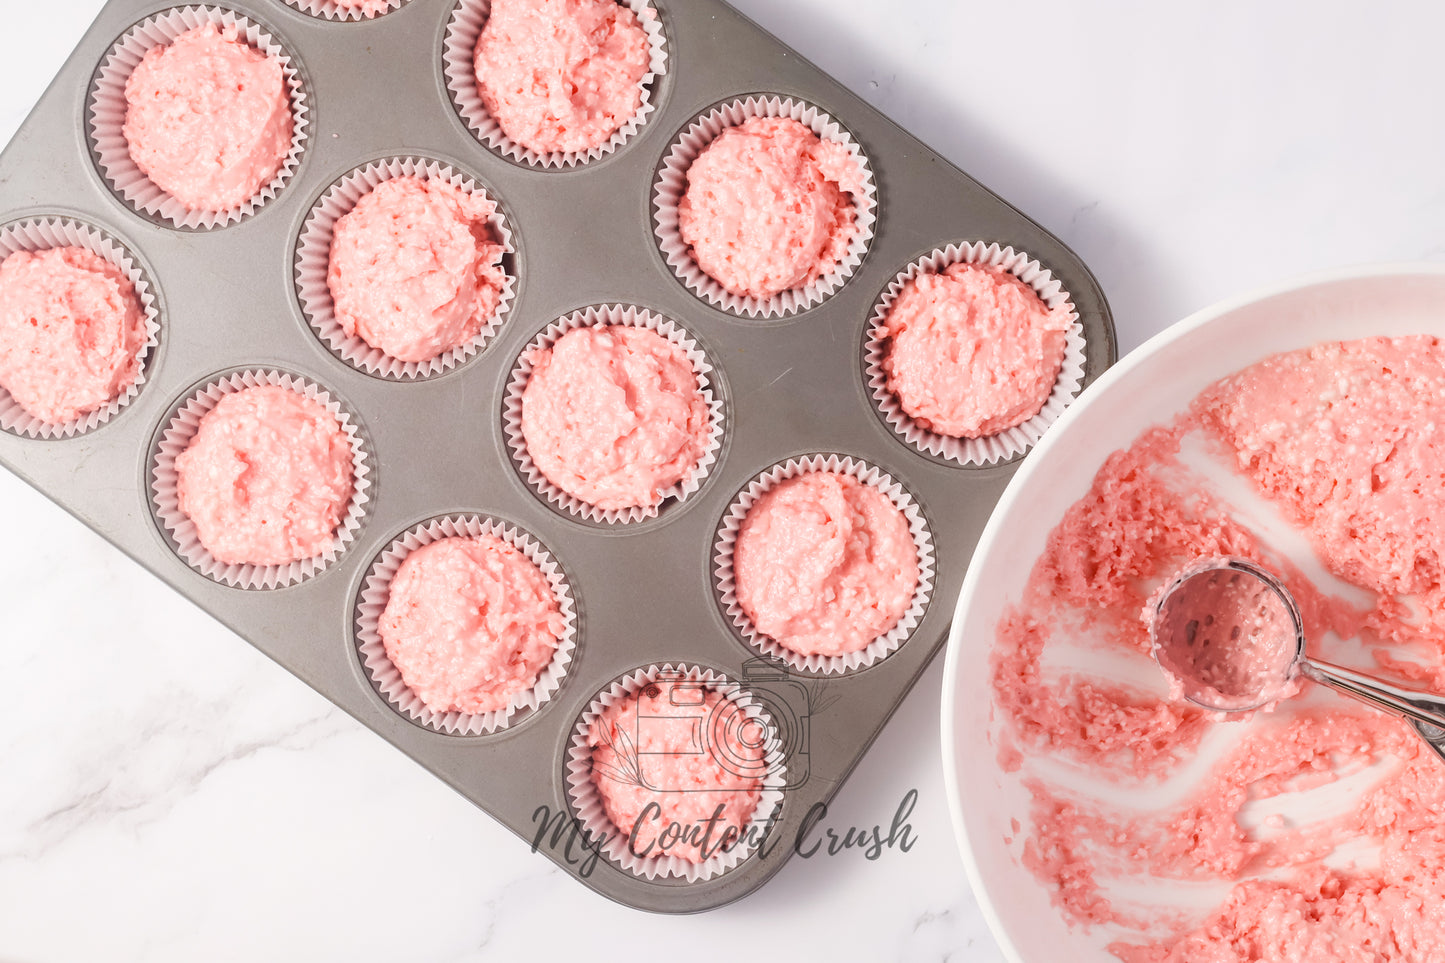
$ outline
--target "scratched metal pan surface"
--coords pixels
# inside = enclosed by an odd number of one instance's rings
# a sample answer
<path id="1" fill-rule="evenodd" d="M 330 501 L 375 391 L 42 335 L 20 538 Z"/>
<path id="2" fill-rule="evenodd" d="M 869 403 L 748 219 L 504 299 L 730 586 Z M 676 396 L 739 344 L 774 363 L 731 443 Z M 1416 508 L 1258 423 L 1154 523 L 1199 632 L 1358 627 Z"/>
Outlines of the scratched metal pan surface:
<path id="1" fill-rule="evenodd" d="M 863 375 L 864 341 L 876 301 L 907 264 L 950 242 L 986 241 L 1026 251 L 1063 282 L 1080 316 L 1086 340 L 1085 386 L 1116 358 L 1113 326 L 1105 298 L 1084 264 L 1063 244 L 728 6 L 716 0 L 653 0 L 665 33 L 668 69 L 653 84 L 654 113 L 616 153 L 577 167 L 544 170 L 496 154 L 472 135 L 449 97 L 443 70 L 444 38 L 456 0 L 413 0 L 371 21 L 339 22 L 313 17 L 278 1 L 237 0 L 224 6 L 264 27 L 291 53 L 307 90 L 310 130 L 296 174 L 260 211 L 227 228 L 182 231 L 139 213 L 114 193 L 99 172 L 86 131 L 87 95 L 102 59 L 132 25 L 172 5 L 148 0 L 114 0 L 103 10 L 0 160 L 0 224 L 33 217 L 69 217 L 109 232 L 132 251 L 157 292 L 161 332 L 138 397 L 101 427 L 68 439 L 42 440 L 0 430 L 0 462 L 531 844 L 543 815 L 569 812 L 565 753 L 577 720 L 599 691 L 642 666 L 682 662 L 711 669 L 751 687 L 784 731 L 787 784 L 767 844 L 726 872 L 701 882 L 642 878 L 611 862 L 545 838 L 540 850 L 589 887 L 617 901 L 650 911 L 695 913 L 749 894 L 780 869 L 811 809 L 831 798 L 946 638 L 953 605 L 976 540 L 1019 459 L 969 468 L 916 450 L 895 434 L 876 409 Z M 694 296 L 669 268 L 655 238 L 651 195 L 674 139 L 717 103 L 756 93 L 808 101 L 843 126 L 866 154 L 877 186 L 877 222 L 865 259 L 837 293 L 810 309 L 774 322 L 735 316 Z M 374 377 L 338 359 L 305 322 L 294 279 L 296 241 L 312 205 L 339 177 L 371 160 L 397 155 L 429 156 L 476 180 L 500 202 L 515 240 L 516 301 L 496 335 L 477 356 L 440 376 L 411 383 Z M 577 604 L 577 649 L 561 688 L 538 710 L 499 733 L 462 737 L 425 729 L 396 712 L 374 688 L 358 657 L 354 628 L 359 594 L 371 564 L 397 536 L 429 518 L 456 513 L 484 514 L 530 532 L 561 562 Z M 281 590 L 244 590 L 213 581 L 180 559 L 152 511 L 148 475 L 158 434 L 182 399 L 218 374 L 249 368 L 278 368 L 319 384 L 356 417 L 372 454 L 370 502 L 355 542 L 321 574 Z M 736 495 L 760 473 L 792 456 L 842 454 L 884 470 L 910 493 L 932 529 L 936 571 L 931 601 L 909 637 L 892 654 L 861 670 L 832 675 L 791 669 L 762 657 L 744 642 L 721 607 L 712 558 L 719 527 Z M 584 306 L 636 304 L 680 323 L 712 362 L 727 425 L 718 458 L 701 489 L 642 523 L 609 526 L 585 522 L 552 506 L 525 481 L 508 448 L 501 419 L 509 376 L 523 347 L 554 320 Z"/>

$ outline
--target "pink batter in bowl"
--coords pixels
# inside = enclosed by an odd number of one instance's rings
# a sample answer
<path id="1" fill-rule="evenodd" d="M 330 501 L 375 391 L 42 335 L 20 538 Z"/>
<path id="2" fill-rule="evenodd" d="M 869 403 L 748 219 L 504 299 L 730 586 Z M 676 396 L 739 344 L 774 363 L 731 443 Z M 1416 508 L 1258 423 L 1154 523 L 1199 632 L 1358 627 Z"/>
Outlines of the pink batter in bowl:
<path id="1" fill-rule="evenodd" d="M 1440 269 L 1358 269 L 1272 290 L 1204 312 L 1157 337 L 1104 376 L 1056 425 L 1018 473 L 984 533 L 962 591 L 945 668 L 944 751 L 950 797 L 971 877 L 1006 952 L 1012 960 L 1426 960 L 1445 952 L 1439 822 L 1445 771 L 1433 750 L 1397 721 L 1306 687 L 1268 712 L 1214 715 L 1175 698 L 1150 655 L 1143 603 L 1179 566 L 1202 554 L 1246 557 L 1279 574 L 1298 603 L 1313 654 L 1438 689 L 1442 678 L 1437 529 L 1423 521 L 1438 512 L 1439 384 L 1445 384 Z"/>

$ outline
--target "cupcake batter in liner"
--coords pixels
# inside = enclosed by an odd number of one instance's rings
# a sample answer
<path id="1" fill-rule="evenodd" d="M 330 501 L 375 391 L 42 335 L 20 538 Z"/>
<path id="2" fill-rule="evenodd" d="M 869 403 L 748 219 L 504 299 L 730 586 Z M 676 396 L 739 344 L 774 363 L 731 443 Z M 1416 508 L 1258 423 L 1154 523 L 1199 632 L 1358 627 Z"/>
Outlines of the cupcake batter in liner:
<path id="1" fill-rule="evenodd" d="M 921 620 L 931 595 L 935 566 L 931 533 L 921 511 L 907 491 L 884 472 L 860 460 L 838 455 L 814 455 L 791 459 L 758 475 L 735 499 L 720 524 L 714 548 L 714 573 L 719 600 L 726 616 L 747 644 L 762 654 L 800 670 L 825 674 L 838 674 L 868 667 L 900 648 Z M 762 495 L 784 480 L 812 472 L 835 472 L 849 475 L 883 492 L 905 517 L 917 551 L 919 577 L 910 604 L 893 626 L 860 650 L 837 655 L 803 654 L 788 648 L 758 630 L 737 599 L 734 552 L 740 528 L 749 511 Z"/>
<path id="2" fill-rule="evenodd" d="M 334 0 L 281 0 L 286 4 L 302 12 L 321 19 L 336 21 L 354 21 L 374 19 L 398 9 L 409 0 L 352 0 L 349 4 Z"/>
<path id="3" fill-rule="evenodd" d="M 64 424 L 54 425 L 34 417 L 24 410 L 4 389 L 0 387 L 0 429 L 30 438 L 45 439 L 69 438 L 92 430 L 105 423 L 137 396 L 146 379 L 150 355 L 157 346 L 160 332 L 159 313 L 155 292 L 137 260 L 123 244 L 105 232 L 69 218 L 52 217 L 21 220 L 0 228 L 0 263 L 11 254 L 23 251 L 36 252 L 53 248 L 73 246 L 88 250 L 117 267 L 130 282 L 145 317 L 146 339 L 138 353 L 138 370 L 135 380 L 111 402 L 85 413 Z"/>
<path id="4" fill-rule="evenodd" d="M 587 521 L 611 525 L 636 522 L 657 516 L 666 505 L 682 501 L 699 489 L 716 460 L 722 440 L 724 416 L 722 400 L 714 390 L 709 376 L 713 369 L 699 347 L 676 322 L 641 308 L 625 305 L 608 305 L 580 310 L 552 323 L 525 347 L 517 361 L 504 401 L 503 426 L 514 461 L 529 485 L 555 507 Z M 569 330 L 600 325 L 625 325 L 641 327 L 654 331 L 683 350 L 692 365 L 700 391 L 709 411 L 709 438 L 701 458 L 684 479 L 661 493 L 661 498 L 653 505 L 605 510 L 561 490 L 543 475 L 528 452 L 521 428 L 522 398 L 534 367 L 528 356 L 534 349 L 550 347 Z"/>
<path id="5" fill-rule="evenodd" d="M 475 69 L 476 46 L 490 12 L 490 0 L 460 0 L 447 23 L 443 57 L 444 77 L 455 108 L 470 132 L 489 149 L 516 162 L 546 169 L 560 169 L 582 165 L 609 155 L 628 142 L 654 111 L 655 81 L 666 72 L 668 56 L 664 32 L 658 13 L 647 0 L 623 0 L 622 5 L 633 11 L 647 36 L 649 48 L 649 69 L 638 82 L 641 98 L 637 112 L 603 144 L 586 150 L 538 152 L 523 146 L 504 133 L 481 100 Z"/>
<path id="6" fill-rule="evenodd" d="M 250 216 L 276 196 L 296 172 L 310 127 L 307 95 L 298 70 L 289 53 L 270 32 L 249 19 L 224 8 L 196 5 L 159 12 L 129 30 L 111 49 L 102 62 L 87 99 L 88 132 L 94 159 L 106 183 L 133 209 L 182 229 L 205 230 L 228 226 Z M 123 129 L 127 113 L 126 82 L 149 49 L 173 42 L 181 33 L 211 23 L 223 31 L 234 27 L 237 39 L 281 62 L 289 93 L 293 124 L 290 148 L 275 176 L 247 201 L 223 211 L 193 210 L 161 189 L 135 165 Z"/>
<path id="7" fill-rule="evenodd" d="M 374 560 L 356 604 L 355 638 L 358 654 L 370 680 L 389 705 L 404 717 L 426 728 L 454 735 L 479 735 L 502 730 L 546 704 L 561 686 L 576 650 L 577 617 L 570 587 L 561 569 L 549 551 L 527 532 L 489 517 L 476 515 L 454 515 L 425 522 L 398 537 Z M 423 546 L 450 537 L 476 537 L 490 534 L 518 549 L 543 573 L 556 599 L 565 627 L 552 658 L 530 689 L 514 695 L 506 708 L 485 713 L 437 712 L 425 705 L 408 687 L 387 654 L 378 626 L 388 601 L 391 581 L 407 555 Z"/>
<path id="8" fill-rule="evenodd" d="M 877 207 L 876 189 L 869 163 L 850 134 L 829 116 L 812 105 L 789 98 L 751 97 L 718 106 L 698 118 L 679 136 L 663 163 L 654 191 L 654 230 L 662 255 L 679 279 L 697 296 L 728 313 L 755 318 L 780 318 L 811 308 L 836 293 L 860 265 L 872 239 Z M 783 117 L 798 121 L 821 139 L 843 145 L 857 163 L 862 193 L 852 195 L 856 214 L 853 233 L 844 256 L 812 282 L 763 299 L 734 294 L 700 268 L 680 233 L 678 206 L 687 189 L 687 172 L 699 155 L 722 131 L 755 117 Z"/>
<path id="9" fill-rule="evenodd" d="M 506 319 L 515 296 L 516 278 L 505 270 L 507 256 L 515 254 L 510 227 L 492 195 L 472 179 L 441 162 L 421 157 L 407 156 L 374 161 L 345 175 L 323 194 L 307 217 L 298 240 L 295 259 L 296 288 L 304 316 L 315 333 L 344 361 L 368 373 L 392 380 L 417 380 L 433 377 L 464 363 L 483 349 Z M 398 360 L 356 335 L 348 335 L 334 314 L 334 304 L 328 282 L 329 261 L 333 230 L 338 219 L 350 212 L 362 198 L 384 181 L 405 176 L 446 182 L 464 192 L 483 197 L 496 208 L 488 221 L 504 252 L 504 283 L 495 309 L 474 337 L 428 360 L 419 362 Z"/>
<path id="10" fill-rule="evenodd" d="M 691 883 L 707 880 L 727 872 L 749 857 L 766 834 L 783 799 L 786 775 L 782 746 L 777 745 L 777 730 L 768 714 L 741 685 L 712 670 L 683 664 L 654 664 L 622 678 L 595 696 L 574 727 L 565 765 L 568 795 L 574 814 L 593 841 L 605 840 L 600 849 L 615 864 L 636 875 L 650 880 L 671 877 Z M 696 864 L 673 854 L 638 856 L 628 843 L 633 827 L 617 827 L 609 818 L 593 779 L 593 750 L 588 743 L 591 725 L 606 709 L 654 685 L 678 682 L 706 684 L 742 709 L 747 719 L 763 727 L 768 735 L 768 748 L 764 757 L 759 799 L 740 843 Z M 602 778 L 626 777 L 630 772 L 645 781 L 646 773 L 623 766 L 626 771 Z"/>
<path id="11" fill-rule="evenodd" d="M 354 415 L 317 384 L 300 377 L 272 369 L 250 369 L 218 377 L 186 397 L 161 431 L 152 457 L 150 471 L 153 511 L 173 550 L 192 568 L 216 582 L 242 589 L 275 589 L 290 586 L 320 574 L 352 544 L 364 520 L 371 486 L 371 456 Z M 195 525 L 179 506 L 175 460 L 194 438 L 202 418 L 227 394 L 262 385 L 273 385 L 292 390 L 321 404 L 339 423 L 347 437 L 352 453 L 352 494 L 346 513 L 335 529 L 332 545 L 320 555 L 281 565 L 225 564 L 216 559 L 200 542 Z"/>
<path id="12" fill-rule="evenodd" d="M 915 261 L 895 277 L 875 307 L 865 336 L 864 353 L 864 377 L 878 409 L 895 432 L 916 449 L 967 466 L 988 465 L 1020 455 L 1033 446 L 1078 394 L 1084 377 L 1085 345 L 1083 327 L 1068 294 L 1048 270 L 1025 253 L 991 243 L 976 242 L 965 246 L 951 244 Z M 1017 426 L 980 438 L 964 438 L 940 434 L 920 425 L 900 407 L 897 395 L 887 386 L 887 375 L 882 366 L 887 342 L 886 317 L 907 283 L 924 274 L 937 273 L 958 262 L 985 265 L 1010 273 L 1031 287 L 1050 310 L 1064 304 L 1072 316 L 1066 335 L 1064 358 L 1052 390 L 1041 410 Z"/>

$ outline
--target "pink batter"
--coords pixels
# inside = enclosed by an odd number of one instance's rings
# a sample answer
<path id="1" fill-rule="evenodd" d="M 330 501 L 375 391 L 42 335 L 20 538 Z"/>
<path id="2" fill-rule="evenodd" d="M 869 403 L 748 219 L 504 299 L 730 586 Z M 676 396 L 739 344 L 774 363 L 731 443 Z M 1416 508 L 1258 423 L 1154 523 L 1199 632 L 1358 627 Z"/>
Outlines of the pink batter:
<path id="1" fill-rule="evenodd" d="M 518 549 L 493 535 L 442 538 L 412 551 L 402 562 L 390 584 L 388 602 L 377 626 L 387 654 L 409 689 L 434 712 L 480 713 L 504 709 L 516 695 L 531 689 L 552 658 L 565 628 L 558 602 L 543 572 Z"/>
<path id="2" fill-rule="evenodd" d="M 134 383 L 139 373 L 139 355 L 147 339 L 144 316 L 132 284 L 115 265 L 81 247 L 63 247 L 34 252 L 15 252 L 0 262 L 0 384 L 30 416 L 52 425 L 64 424 L 113 401 Z"/>
<path id="3" fill-rule="evenodd" d="M 690 246 L 698 267 L 734 295 L 764 299 L 815 281 L 843 258 L 856 231 L 854 195 L 863 194 L 862 169 L 843 145 L 821 139 L 804 125 L 789 118 L 756 117 L 722 131 L 695 159 L 687 172 L 687 188 L 678 206 L 680 236 Z"/>
<path id="4" fill-rule="evenodd" d="M 1155 657 L 1171 682 L 1171 696 L 1187 698 L 1207 708 L 1231 711 L 1266 707 L 1298 692 L 1299 684 L 1293 670 L 1297 647 L 1297 631 L 1287 603 L 1262 580 L 1247 572 L 1217 567 L 1224 559 L 1206 559 L 1194 564 L 1165 584 L 1172 585 L 1157 607 L 1152 597 L 1143 615 L 1153 635 Z"/>
<path id="5" fill-rule="evenodd" d="M 346 10 L 359 10 L 364 16 L 373 16 L 385 12 L 391 4 L 391 0 L 331 0 L 337 7 Z"/>
<path id="6" fill-rule="evenodd" d="M 210 22 L 182 33 L 169 44 L 150 48 L 127 80 L 125 92 L 128 107 L 123 130 L 134 163 L 156 185 L 191 210 L 225 211 L 248 201 L 275 177 L 289 151 L 294 126 L 289 93 L 281 62 L 237 39 L 235 27 L 220 29 Z"/>
<path id="7" fill-rule="evenodd" d="M 464 192 L 447 182 L 405 175 L 382 181 L 334 225 L 327 278 L 336 317 L 344 331 L 402 361 L 423 362 L 474 339 L 497 309 L 505 279 L 500 263 L 504 252 L 488 222 L 496 208 L 487 198 Z"/>
<path id="8" fill-rule="evenodd" d="M 475 68 L 481 101 L 506 135 L 525 148 L 540 153 L 584 151 L 604 144 L 636 114 L 641 104 L 641 80 L 650 68 L 649 40 L 634 11 L 612 0 L 493 0 L 475 51 Z"/>
<path id="9" fill-rule="evenodd" d="M 994 434 L 1024 422 L 1039 412 L 1051 393 L 1062 364 L 1071 313 L 1063 306 L 1050 310 L 1029 286 L 1006 271 L 983 265 L 959 263 L 908 281 L 894 302 L 876 336 L 888 339 L 882 363 L 889 389 L 898 397 L 900 407 L 924 429 L 948 436 L 972 438 Z"/>
<path id="10" fill-rule="evenodd" d="M 264 384 L 225 394 L 202 418 L 193 439 L 175 461 L 179 507 L 193 522 L 200 542 L 221 564 L 278 565 L 318 556 L 334 544 L 336 530 L 347 510 L 353 491 L 353 453 L 343 428 L 324 406 L 293 390 Z"/>
<path id="11" fill-rule="evenodd" d="M 1087 495 L 1068 510 L 1036 564 L 1021 601 L 1001 621 L 992 663 L 996 703 L 1006 723 L 999 762 L 1015 770 L 1030 756 L 1052 756 L 1143 785 L 1168 778 L 1189 762 L 1205 730 L 1215 725 L 1247 725 L 1243 738 L 1187 799 L 1154 814 L 1131 816 L 1030 776 L 1032 829 L 1023 856 L 1071 921 L 1114 924 L 1140 934 L 1111 947 L 1127 963 L 1271 961 L 1417 961 L 1445 959 L 1445 765 L 1399 720 L 1336 700 L 1320 711 L 1282 702 L 1277 712 L 1244 716 L 1215 714 L 1077 671 L 1046 677 L 1042 662 L 1049 645 L 1072 642 L 1082 625 L 1117 657 L 1148 659 L 1148 627 L 1139 616 L 1149 598 L 1179 567 L 1202 555 L 1241 555 L 1283 574 L 1313 641 L 1332 629 L 1389 672 L 1440 686 L 1445 650 L 1438 526 L 1445 461 L 1445 349 L 1432 337 L 1327 344 L 1270 358 L 1214 385 L 1174 424 L 1146 432 L 1129 448 L 1109 456 Z M 1330 571 L 1377 594 L 1368 613 L 1322 593 L 1282 559 L 1269 558 L 1255 535 L 1231 519 L 1227 506 L 1209 496 L 1177 455 L 1182 437 L 1195 430 L 1297 521 Z M 1270 824 L 1268 832 L 1246 829 L 1239 814 L 1251 802 L 1305 790 L 1363 769 L 1378 760 L 1399 760 L 1359 795 L 1355 808 L 1323 822 Z M 1233 883 L 1231 896 L 1204 917 L 1165 919 L 1108 898 L 1100 886 L 1105 878 Z M 1325 861 L 1341 844 L 1362 839 L 1379 846 L 1380 863 Z M 1377 639 L 1409 644 L 1410 662 L 1373 645 Z"/>
<path id="12" fill-rule="evenodd" d="M 706 683 L 664 682 L 646 688 L 606 708 L 592 723 L 586 743 L 593 749 L 591 777 L 610 821 L 638 857 L 655 858 L 671 855 L 696 865 L 730 848 L 744 835 L 761 798 L 764 752 L 760 741 L 747 734 L 753 723 L 739 718 L 742 711 Z"/>
<path id="13" fill-rule="evenodd" d="M 664 492 L 688 476 L 706 451 L 710 434 L 710 414 L 692 365 L 682 349 L 654 331 L 627 325 L 599 325 L 570 330 L 549 347 L 531 353 L 533 370 L 522 398 L 521 430 L 529 454 L 545 478 L 562 491 L 601 509 L 614 510 L 658 504 Z"/>
<path id="14" fill-rule="evenodd" d="M 790 650 L 805 655 L 836 656 L 860 650 L 894 627 L 910 605 L 920 577 L 916 547 L 906 517 L 883 492 L 844 473 L 822 471 L 800 474 L 774 485 L 750 507 L 739 529 L 733 556 L 737 601 L 758 631 Z"/>

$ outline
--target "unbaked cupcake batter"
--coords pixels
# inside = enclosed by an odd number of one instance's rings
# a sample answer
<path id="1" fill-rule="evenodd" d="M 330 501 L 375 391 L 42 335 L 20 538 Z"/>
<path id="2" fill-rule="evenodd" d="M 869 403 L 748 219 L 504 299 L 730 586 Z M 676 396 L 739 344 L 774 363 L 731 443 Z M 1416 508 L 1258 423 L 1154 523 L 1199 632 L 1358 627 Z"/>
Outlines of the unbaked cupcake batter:
<path id="1" fill-rule="evenodd" d="M 330 250 L 327 279 L 336 318 L 347 335 L 357 337 L 400 361 L 425 362 L 474 339 L 496 312 L 506 279 L 500 264 L 504 251 L 488 221 L 496 208 L 486 197 L 463 191 L 445 181 L 401 175 L 383 181 L 359 199 L 354 208 L 335 222 Z"/>
<path id="2" fill-rule="evenodd" d="M 236 27 L 219 28 L 209 21 L 147 51 L 125 84 L 127 110 L 123 130 L 134 163 L 151 181 L 190 210 L 226 211 L 250 199 L 275 178 L 289 152 L 294 126 L 287 81 L 280 61 L 238 40 Z"/>
<path id="3" fill-rule="evenodd" d="M 804 655 L 836 656 L 860 650 L 893 628 L 911 604 L 920 576 L 917 551 L 906 517 L 884 492 L 842 472 L 816 471 L 784 479 L 767 490 L 750 507 L 739 528 L 733 553 L 737 601 L 756 629 L 791 651 Z"/>
<path id="4" fill-rule="evenodd" d="M 145 318 L 131 282 L 116 266 L 85 248 L 63 247 L 34 252 L 18 251 L 0 260 L 0 384 L 29 415 L 50 425 L 62 425 L 115 400 L 135 382 L 139 372 L 139 355 L 147 340 Z"/>
<path id="5" fill-rule="evenodd" d="M 703 683 L 670 682 L 647 687 L 606 707 L 591 725 L 586 742 L 591 749 L 591 776 L 609 820 L 639 858 L 674 856 L 691 864 L 703 863 L 742 842 L 761 797 L 764 754 L 761 740 L 743 740 L 738 735 L 753 723 L 740 719 L 742 711 L 719 691 Z M 668 826 L 677 827 L 681 837 L 672 845 L 666 845 Z"/>
<path id="6" fill-rule="evenodd" d="M 893 303 L 876 336 L 888 339 L 882 363 L 888 389 L 897 396 L 902 410 L 924 429 L 954 437 L 976 438 L 1012 428 L 1037 414 L 1048 399 L 1062 366 L 1071 314 L 1065 305 L 1050 310 L 1032 289 L 1010 273 L 987 265 L 956 263 L 937 273 L 924 273 L 908 282 Z"/>
<path id="7" fill-rule="evenodd" d="M 641 107 L 641 82 L 650 66 L 649 41 L 634 11 L 614 0 L 493 0 L 475 51 L 475 69 L 481 101 L 506 135 L 524 148 L 540 153 L 585 151 L 605 144 Z"/>
<path id="8" fill-rule="evenodd" d="M 347 435 L 337 420 L 322 404 L 296 391 L 275 385 L 259 385 L 227 393 L 203 416 L 190 443 L 175 459 L 179 508 L 193 521 L 200 543 L 221 564 L 279 565 L 319 556 L 334 544 L 336 530 L 347 510 L 353 491 L 353 454 Z"/>
<path id="9" fill-rule="evenodd" d="M 863 170 L 845 146 L 821 138 L 792 118 L 755 117 L 722 131 L 693 161 L 686 174 L 687 188 L 677 207 L 681 240 L 690 245 L 697 266 L 735 296 L 764 299 L 812 283 L 842 261 L 857 230 L 854 198 L 863 194 Z"/>
<path id="10" fill-rule="evenodd" d="M 699 463 L 710 442 L 710 414 L 695 371 L 684 350 L 653 330 L 631 325 L 598 325 L 570 330 L 549 347 L 531 352 L 533 368 L 522 398 L 520 427 L 529 455 L 547 481 L 568 494 L 605 511 L 657 505 L 663 493 L 685 479 Z"/>
<path id="11" fill-rule="evenodd" d="M 389 584 L 387 604 L 377 626 L 386 651 L 408 688 L 433 712 L 481 713 L 505 709 L 514 698 L 532 688 L 553 657 L 565 627 L 559 604 L 543 572 L 514 546 L 491 534 L 474 537 L 448 537 L 426 544 L 407 555 Z"/>

